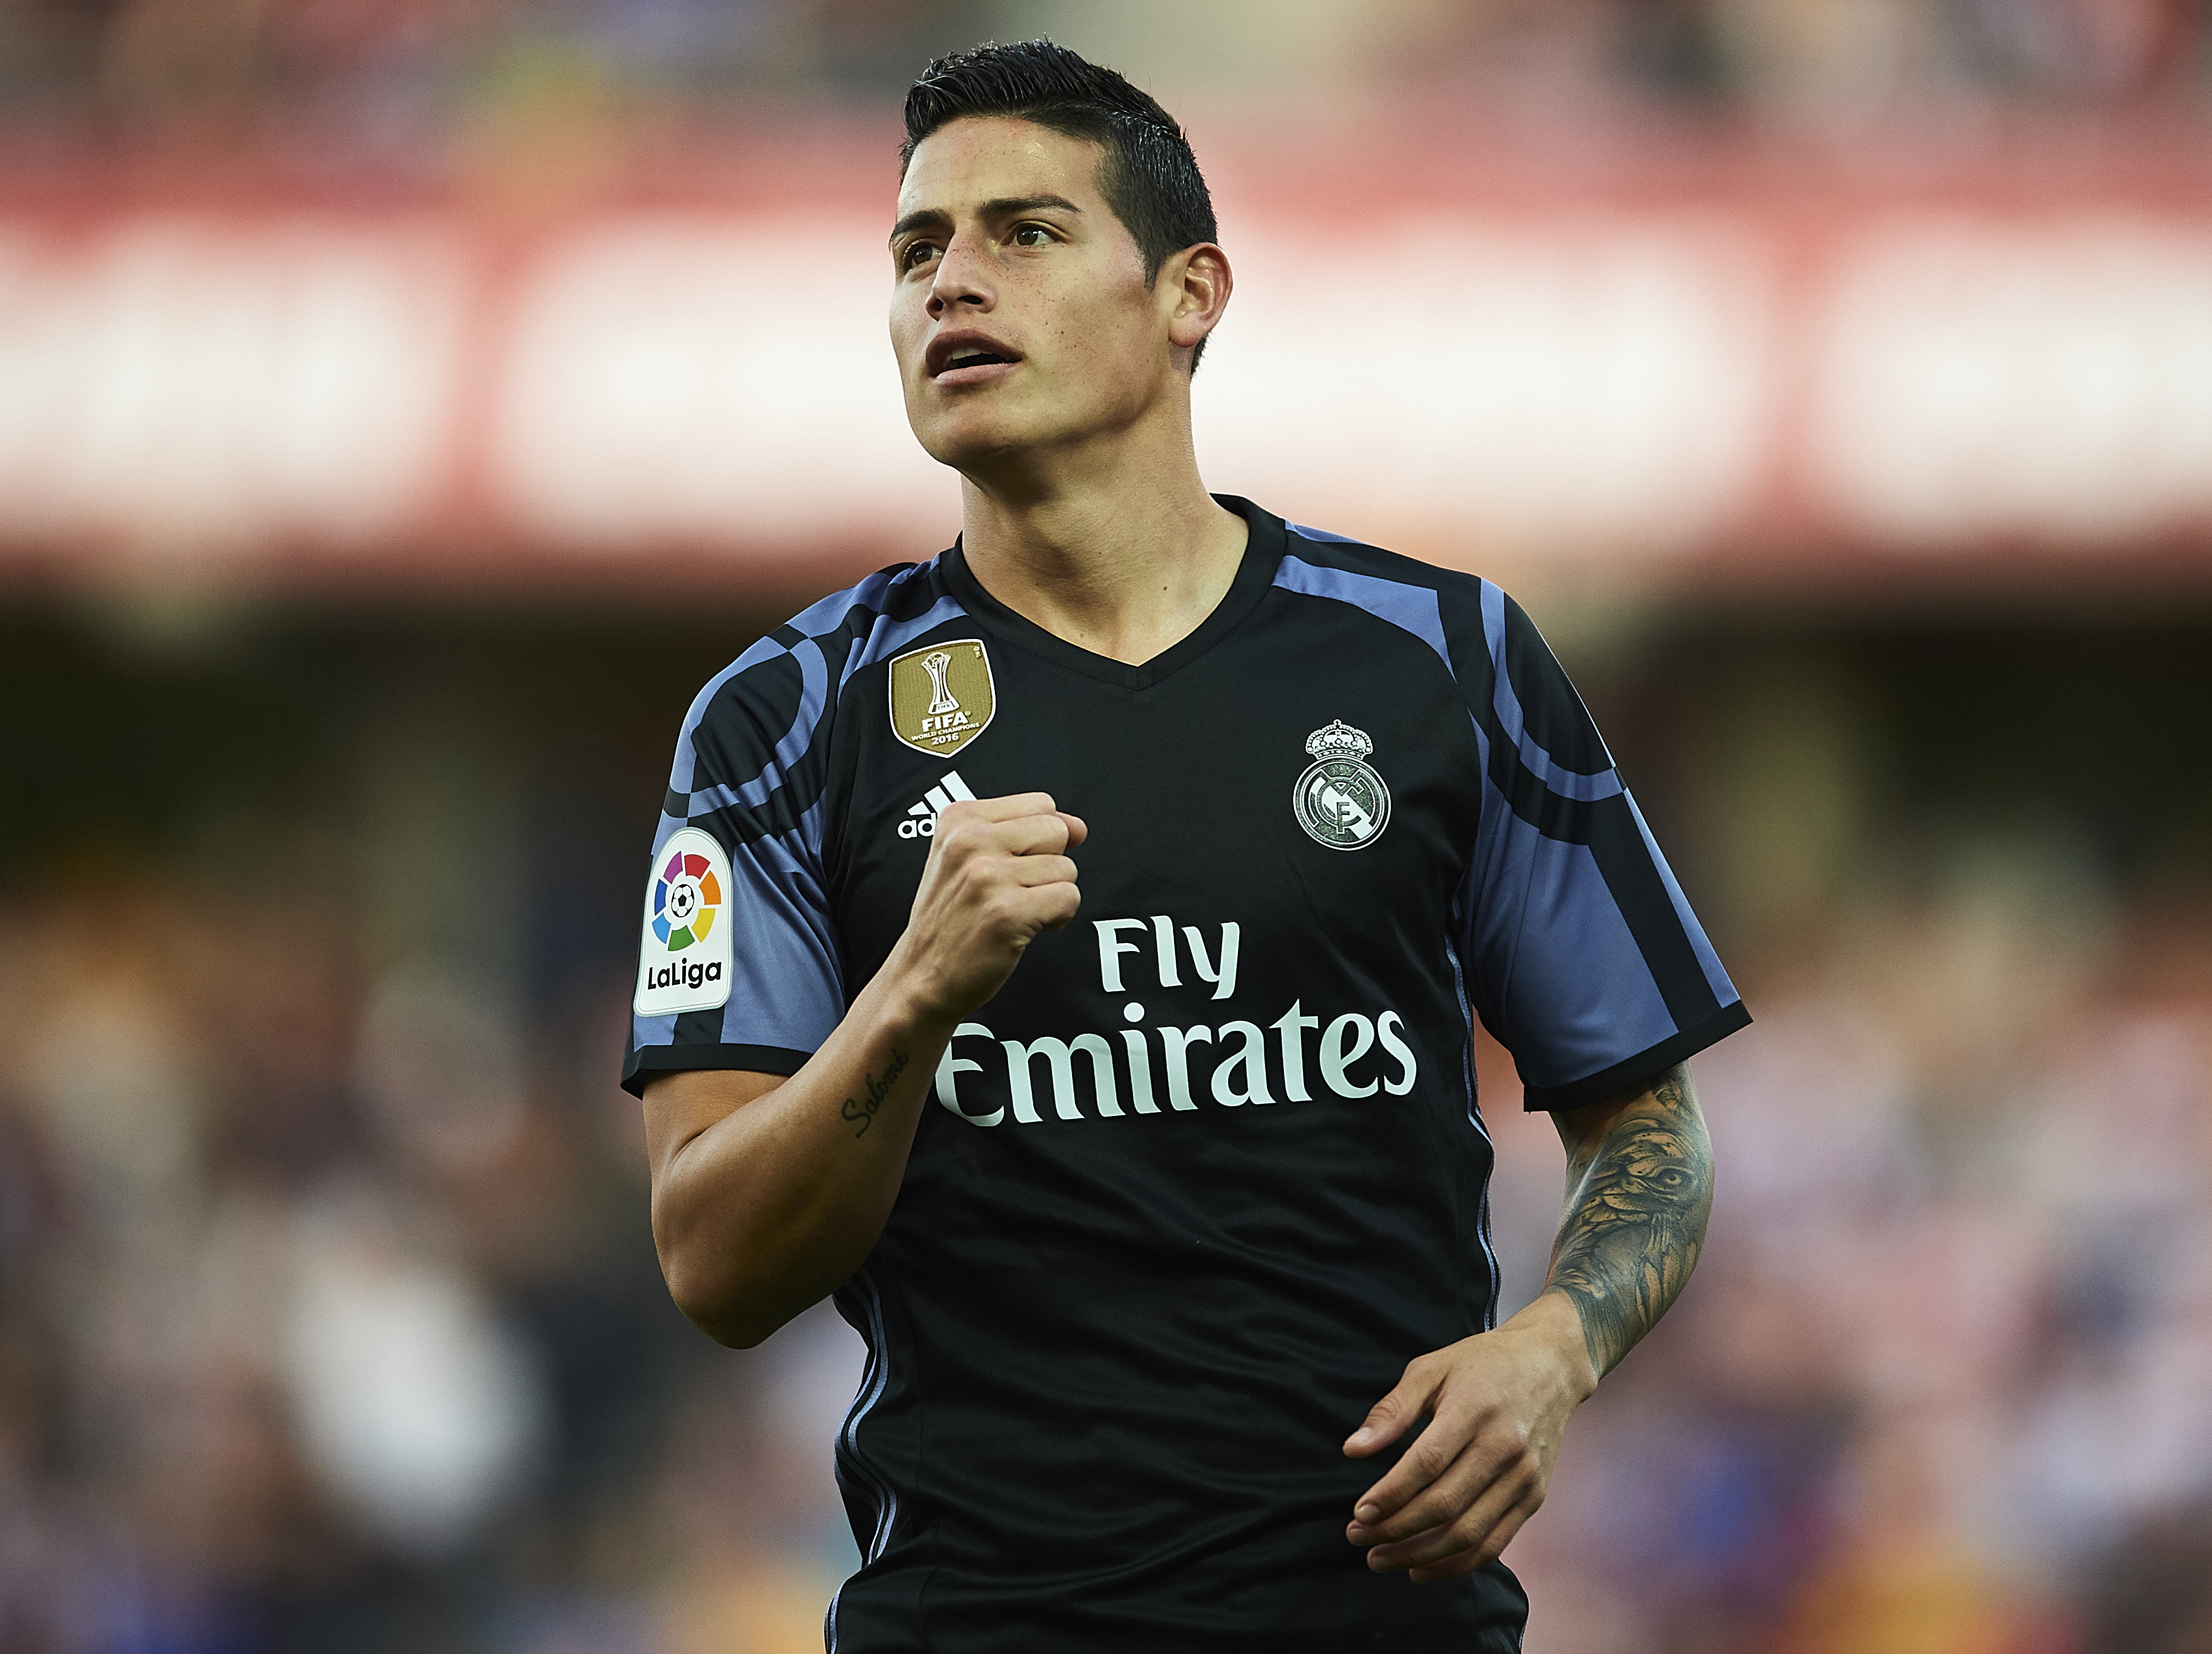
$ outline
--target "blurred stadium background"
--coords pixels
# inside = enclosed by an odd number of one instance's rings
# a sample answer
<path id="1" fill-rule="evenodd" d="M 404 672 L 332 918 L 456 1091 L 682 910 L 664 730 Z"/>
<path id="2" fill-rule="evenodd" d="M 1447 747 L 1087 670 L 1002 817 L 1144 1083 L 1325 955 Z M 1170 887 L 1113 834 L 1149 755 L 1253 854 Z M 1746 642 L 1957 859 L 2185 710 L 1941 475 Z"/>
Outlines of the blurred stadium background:
<path id="1" fill-rule="evenodd" d="M 667 1306 L 650 1251 L 637 1110 L 614 1086 L 641 861 L 676 724 L 696 685 L 802 599 L 951 538 L 957 490 L 908 440 L 880 323 L 898 95 L 930 54 L 1046 32 L 1152 86 L 1193 128 L 1242 286 L 1195 390 L 1208 480 L 1292 516 L 1502 579 L 1554 637 L 1760 1019 L 1698 1065 L 1723 1166 L 1710 1253 L 1685 1302 L 1576 1421 L 1550 1506 L 1511 1553 L 1535 1595 L 1531 1654 L 2203 1654 L 2212 1627 L 2212 62 L 2193 0 L 0 0 L 0 1649 L 32 1654 L 491 1650 L 505 1654 L 774 1654 L 818 1646 L 820 1609 L 851 1554 L 827 1469 L 858 1343 L 824 1312 L 744 1354 L 714 1348 Z M 1498 1219 L 1516 1302 L 1540 1283 L 1561 1161 L 1493 1049 L 1483 1073 L 1502 1147 Z"/>

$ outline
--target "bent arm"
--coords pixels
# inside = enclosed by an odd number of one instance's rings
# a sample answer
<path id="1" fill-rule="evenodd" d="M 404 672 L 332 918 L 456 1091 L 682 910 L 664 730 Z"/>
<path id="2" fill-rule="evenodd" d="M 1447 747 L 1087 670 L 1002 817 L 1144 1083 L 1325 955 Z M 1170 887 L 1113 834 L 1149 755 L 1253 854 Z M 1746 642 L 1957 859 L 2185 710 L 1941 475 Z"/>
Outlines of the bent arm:
<path id="1" fill-rule="evenodd" d="M 831 1037 L 789 1080 L 762 1073 L 708 1070 L 667 1074 L 647 1085 L 644 1103 L 652 1169 L 653 1235 L 671 1294 L 686 1316 L 719 1342 L 752 1346 L 848 1278 L 876 1243 L 896 1197 L 932 1074 L 954 1024 L 921 1009 L 889 966 L 858 997 Z"/>
<path id="2" fill-rule="evenodd" d="M 1545 1295 L 1565 1298 L 1577 1312 L 1595 1380 L 1612 1369 L 1667 1311 L 1690 1277 L 1704 1243 L 1712 1194 L 1712 1154 L 1707 1131 L 1686 1063 L 1671 1069 L 1637 1093 L 1553 1116 L 1569 1160 L 1565 1211 L 1555 1239 Z"/>
<path id="3" fill-rule="evenodd" d="M 749 1348 L 837 1287 L 865 1261 L 890 1216 L 939 1057 L 961 1017 L 995 994 L 1037 933 L 1067 924 L 1079 906 L 1075 864 L 1062 852 L 1083 842 L 1085 826 L 1041 794 L 956 803 L 941 814 L 905 933 L 828 1039 L 790 1079 L 754 1072 L 709 1070 L 667 1074 L 648 1083 L 645 1094 L 654 1239 L 672 1297 L 688 1318 L 718 1342 Z"/>
<path id="4" fill-rule="evenodd" d="M 1569 1193 L 1545 1292 L 1498 1328 L 1416 1358 L 1344 1446 L 1348 1456 L 1366 1457 L 1400 1439 L 1424 1417 L 1431 1421 L 1389 1472 L 1360 1498 L 1346 1535 L 1376 1571 L 1406 1570 L 1417 1584 L 1458 1577 L 1494 1560 L 1544 1499 L 1567 1420 L 1599 1380 L 1663 1313 L 1691 1273 L 1704 1238 L 1711 1190 L 1711 1149 L 1685 1065 L 1677 1065 L 1639 1091 L 1553 1116 L 1569 1155 Z"/>

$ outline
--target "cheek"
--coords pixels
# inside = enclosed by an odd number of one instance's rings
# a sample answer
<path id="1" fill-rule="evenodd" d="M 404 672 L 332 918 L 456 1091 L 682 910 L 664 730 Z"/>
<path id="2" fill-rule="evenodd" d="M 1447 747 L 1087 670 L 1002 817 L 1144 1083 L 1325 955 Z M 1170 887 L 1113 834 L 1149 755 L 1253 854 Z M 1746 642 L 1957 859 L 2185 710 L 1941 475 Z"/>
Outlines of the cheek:
<path id="1" fill-rule="evenodd" d="M 888 310 L 888 336 L 902 372 L 908 367 L 921 353 L 927 320 L 919 300 L 903 288 L 895 291 Z"/>
<path id="2" fill-rule="evenodd" d="M 1147 305 L 1125 305 L 1117 308 L 1103 330 L 1098 342 L 1102 356 L 1109 362 L 1115 382 L 1129 397 L 1145 397 L 1164 360 L 1164 348 L 1153 314 Z"/>
<path id="3" fill-rule="evenodd" d="M 1149 302 L 1121 294 L 1100 297 L 1077 311 L 1063 312 L 1066 319 L 1053 330 L 1055 345 L 1084 360 L 1092 388 L 1109 396 L 1129 388 L 1148 373 L 1158 350 L 1157 327 Z"/>

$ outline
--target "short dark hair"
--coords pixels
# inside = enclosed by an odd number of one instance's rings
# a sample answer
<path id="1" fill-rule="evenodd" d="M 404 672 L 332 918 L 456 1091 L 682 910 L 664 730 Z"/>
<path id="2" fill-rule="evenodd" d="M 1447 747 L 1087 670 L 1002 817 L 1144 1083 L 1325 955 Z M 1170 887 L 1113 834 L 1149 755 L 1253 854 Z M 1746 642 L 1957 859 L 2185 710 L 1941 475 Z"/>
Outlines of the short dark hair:
<path id="1" fill-rule="evenodd" d="M 1168 257 L 1188 246 L 1218 239 L 1218 226 L 1209 192 L 1186 133 L 1157 101 L 1113 70 L 1093 64 L 1070 50 L 1042 39 L 1006 45 L 988 43 L 933 61 L 908 90 L 904 108 L 906 137 L 899 155 L 902 179 L 920 142 L 957 118 L 999 117 L 1025 119 L 1070 137 L 1097 143 L 1103 151 L 1097 183 L 1106 203 L 1133 237 L 1144 261 L 1146 282 L 1153 281 Z"/>

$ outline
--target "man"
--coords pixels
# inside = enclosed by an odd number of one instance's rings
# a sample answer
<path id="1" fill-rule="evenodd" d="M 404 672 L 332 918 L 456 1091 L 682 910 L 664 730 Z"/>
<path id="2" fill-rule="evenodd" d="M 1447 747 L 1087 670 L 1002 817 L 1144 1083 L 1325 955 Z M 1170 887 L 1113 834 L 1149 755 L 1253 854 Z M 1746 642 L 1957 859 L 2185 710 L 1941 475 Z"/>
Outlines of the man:
<path id="1" fill-rule="evenodd" d="M 659 1254 L 676 1301 L 714 1337 L 747 1347 L 828 1294 L 867 1341 L 870 1360 L 836 1459 L 865 1564 L 830 1606 L 833 1651 L 1517 1647 L 1527 1603 L 1498 1555 L 1540 1500 L 1569 1414 L 1673 1300 L 1696 1260 L 1710 1193 L 1709 1151 L 1683 1059 L 1748 1021 L 1570 686 L 1529 623 L 1493 586 L 1309 530 L 1203 488 L 1192 445 L 1189 379 L 1232 288 L 1203 183 L 1182 134 L 1148 96 L 1040 41 L 939 61 L 912 89 L 891 256 L 891 335 L 917 438 L 963 478 L 963 533 L 954 548 L 823 600 L 751 647 L 702 691 L 685 722 L 652 864 L 628 1083 L 646 1100 Z M 1473 1095 L 1470 1006 L 1516 1054 L 1530 1107 L 1553 1110 L 1570 1157 L 1570 1195 L 1546 1294 L 1498 1328 L 1485 1188 L 1492 1156 Z"/>

